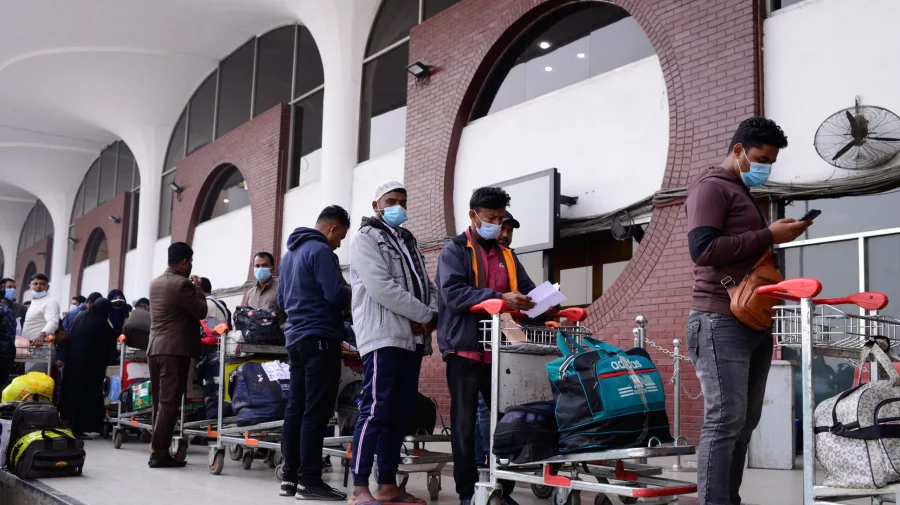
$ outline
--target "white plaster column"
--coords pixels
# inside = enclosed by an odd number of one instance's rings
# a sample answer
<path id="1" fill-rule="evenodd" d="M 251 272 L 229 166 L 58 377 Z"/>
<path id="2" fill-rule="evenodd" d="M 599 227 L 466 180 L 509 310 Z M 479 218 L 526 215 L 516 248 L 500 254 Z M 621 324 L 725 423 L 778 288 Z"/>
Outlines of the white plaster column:
<path id="1" fill-rule="evenodd" d="M 53 222 L 53 234 L 50 281 L 50 294 L 60 304 L 61 309 L 67 307 L 70 290 L 70 283 L 64 282 L 66 274 L 69 223 L 75 195 L 71 193 L 56 194 L 56 198 L 43 200 Z"/>

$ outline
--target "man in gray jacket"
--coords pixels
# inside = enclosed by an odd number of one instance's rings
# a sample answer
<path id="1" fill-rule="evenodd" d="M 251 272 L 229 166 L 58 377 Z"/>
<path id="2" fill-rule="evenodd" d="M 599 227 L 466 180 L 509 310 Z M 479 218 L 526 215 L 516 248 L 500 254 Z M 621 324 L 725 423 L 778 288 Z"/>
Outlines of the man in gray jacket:
<path id="1" fill-rule="evenodd" d="M 422 358 L 426 350 L 430 353 L 430 336 L 437 324 L 437 289 L 427 274 L 423 257 L 411 232 L 399 226 L 406 221 L 407 192 L 401 182 L 385 181 L 377 186 L 372 205 L 376 217 L 365 218 L 351 246 L 352 313 L 357 346 L 364 364 L 363 393 L 359 419 L 354 434 L 351 468 L 354 475 L 354 489 L 350 505 L 378 502 L 425 503 L 396 487 L 396 476 L 403 436 L 413 413 Z M 378 486 L 373 496 L 369 489 L 369 478 L 376 453 L 378 466 Z"/>

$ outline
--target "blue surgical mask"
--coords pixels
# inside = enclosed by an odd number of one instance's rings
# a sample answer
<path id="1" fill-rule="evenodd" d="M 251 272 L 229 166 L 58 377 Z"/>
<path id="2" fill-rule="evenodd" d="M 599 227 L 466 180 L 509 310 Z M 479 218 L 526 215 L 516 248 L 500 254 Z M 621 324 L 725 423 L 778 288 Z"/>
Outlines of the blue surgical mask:
<path id="1" fill-rule="evenodd" d="M 32 298 L 35 299 L 39 299 L 45 297 L 48 293 L 47 291 L 39 292 L 32 290 Z"/>
<path id="2" fill-rule="evenodd" d="M 4 294 L 5 298 L 9 300 L 10 301 L 15 301 L 16 295 L 16 289 L 14 288 L 6 288 Z"/>
<path id="3" fill-rule="evenodd" d="M 493 224 L 485 222 L 479 217 L 476 212 L 476 219 L 481 222 L 481 226 L 477 228 L 479 235 L 483 238 L 487 240 L 495 240 L 499 236 L 501 229 L 502 225 Z"/>
<path id="4" fill-rule="evenodd" d="M 760 186 L 766 183 L 771 172 L 772 165 L 768 164 L 750 161 L 746 154 L 746 151 L 743 152 L 745 158 L 750 164 L 750 168 L 748 172 L 741 172 L 741 178 L 747 187 L 753 187 Z"/>
<path id="5" fill-rule="evenodd" d="M 399 205 L 395 205 L 382 209 L 384 220 L 387 224 L 393 227 L 398 227 L 408 220 L 406 209 Z"/>
<path id="6" fill-rule="evenodd" d="M 271 277 L 271 268 L 267 267 L 255 267 L 254 270 L 254 275 L 257 280 L 261 282 L 267 282 Z"/>

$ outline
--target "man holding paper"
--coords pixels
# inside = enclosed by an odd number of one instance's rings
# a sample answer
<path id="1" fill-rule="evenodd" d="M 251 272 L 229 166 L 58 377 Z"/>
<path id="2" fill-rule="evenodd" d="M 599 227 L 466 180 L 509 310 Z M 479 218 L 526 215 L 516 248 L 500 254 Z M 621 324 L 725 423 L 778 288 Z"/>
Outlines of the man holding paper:
<path id="1" fill-rule="evenodd" d="M 489 299 L 502 298 L 509 309 L 523 311 L 533 309 L 535 304 L 527 294 L 536 287 L 512 251 L 497 242 L 510 197 L 502 188 L 484 187 L 476 190 L 471 197 L 469 214 L 471 226 L 444 246 L 438 261 L 436 284 L 440 295 L 438 303 L 438 343 L 444 359 L 451 399 L 451 442 L 454 464 L 454 478 L 461 505 L 470 505 L 474 492 L 474 486 L 478 478 L 475 455 L 476 416 L 479 391 L 486 401 L 490 401 L 491 385 L 490 370 L 491 354 L 485 351 L 481 341 L 481 316 L 470 313 L 470 307 Z M 507 505 L 516 503 L 507 496 L 512 489 L 512 483 L 505 483 L 503 503 Z"/>

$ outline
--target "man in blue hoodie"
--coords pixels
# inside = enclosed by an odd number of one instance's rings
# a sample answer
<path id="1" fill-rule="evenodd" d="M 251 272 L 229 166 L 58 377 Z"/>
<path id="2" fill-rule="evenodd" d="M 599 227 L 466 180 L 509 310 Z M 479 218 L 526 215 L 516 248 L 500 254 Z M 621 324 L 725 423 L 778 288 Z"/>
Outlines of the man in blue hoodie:
<path id="1" fill-rule="evenodd" d="M 326 427 L 332 415 L 338 391 L 341 368 L 341 341 L 344 335 L 343 310 L 350 305 L 350 291 L 343 278 L 333 252 L 346 236 L 350 226 L 349 213 L 339 206 L 329 206 L 321 212 L 314 228 L 299 227 L 289 236 L 288 249 L 281 262 L 278 304 L 288 316 L 285 328 L 286 344 L 290 360 L 290 397 L 285 414 L 282 439 L 283 475 L 280 494 L 303 500 L 342 501 L 347 499 L 347 495 L 328 486 L 322 479 L 322 450 Z"/>

